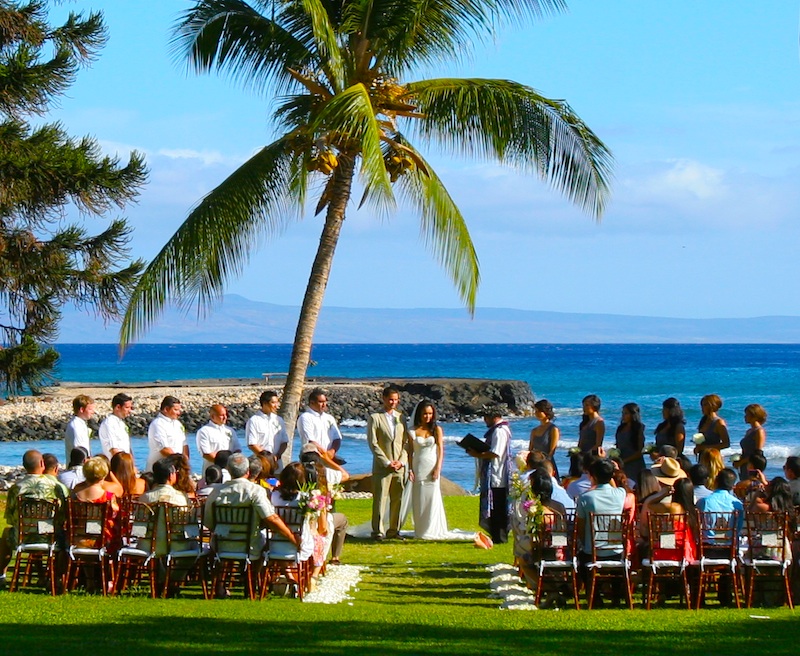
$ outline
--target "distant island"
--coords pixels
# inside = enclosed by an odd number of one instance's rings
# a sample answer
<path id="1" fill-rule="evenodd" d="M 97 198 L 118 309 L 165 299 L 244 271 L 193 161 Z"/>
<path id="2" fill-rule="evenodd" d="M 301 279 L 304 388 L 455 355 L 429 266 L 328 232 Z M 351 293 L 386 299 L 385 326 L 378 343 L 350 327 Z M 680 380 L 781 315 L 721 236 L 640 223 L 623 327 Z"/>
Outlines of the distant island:
<path id="1" fill-rule="evenodd" d="M 391 309 L 323 307 L 314 342 L 335 344 L 362 343 L 696 343 L 800 343 L 800 317 L 778 316 L 747 318 L 691 319 L 599 314 L 566 313 L 478 307 L 472 320 L 464 309 Z M 141 341 L 151 343 L 292 343 L 299 307 L 253 301 L 241 296 L 231 294 L 225 296 L 214 314 L 199 321 L 194 314 L 169 309 L 156 326 Z M 92 314 L 66 307 L 58 341 L 62 343 L 116 343 L 119 327 L 114 324 L 105 325 Z"/>

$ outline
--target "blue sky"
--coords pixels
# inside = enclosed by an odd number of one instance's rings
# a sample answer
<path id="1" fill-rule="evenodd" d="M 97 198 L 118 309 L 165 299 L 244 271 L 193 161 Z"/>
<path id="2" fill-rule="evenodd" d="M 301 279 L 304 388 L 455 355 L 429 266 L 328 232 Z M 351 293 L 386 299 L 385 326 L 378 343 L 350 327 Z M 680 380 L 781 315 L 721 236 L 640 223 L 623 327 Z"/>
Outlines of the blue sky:
<path id="1" fill-rule="evenodd" d="M 491 43 L 477 46 L 473 57 L 456 65 L 419 72 L 419 77 L 466 76 L 509 78 L 533 86 L 546 96 L 565 99 L 611 149 L 616 161 L 612 201 L 599 225 L 540 182 L 489 163 L 458 160 L 427 151 L 467 220 L 480 257 L 482 277 L 477 306 L 694 318 L 800 315 L 800 225 L 800 58 L 798 54 L 798 1 L 777 0 L 761 3 L 684 0 L 666 2 L 571 0 L 569 13 L 550 17 L 526 29 L 502 28 Z M 49 118 L 61 119 L 71 134 L 96 136 L 106 151 L 124 155 L 134 148 L 145 153 L 151 178 L 138 203 L 124 212 L 134 227 L 133 252 L 150 259 L 183 220 L 191 207 L 255 150 L 273 140 L 269 102 L 226 78 L 190 74 L 169 48 L 170 31 L 178 14 L 191 4 L 182 0 L 78 0 L 56 9 L 103 10 L 111 39 L 94 66 L 84 72 Z M 419 241 L 416 217 L 402 209 L 385 222 L 352 207 L 342 235 L 326 297 L 326 305 L 398 308 L 459 307 L 459 300 L 449 281 Z M 276 240 L 261 245 L 244 274 L 227 289 L 255 300 L 292 305 L 300 303 L 321 227 L 320 219 L 309 215 Z"/>

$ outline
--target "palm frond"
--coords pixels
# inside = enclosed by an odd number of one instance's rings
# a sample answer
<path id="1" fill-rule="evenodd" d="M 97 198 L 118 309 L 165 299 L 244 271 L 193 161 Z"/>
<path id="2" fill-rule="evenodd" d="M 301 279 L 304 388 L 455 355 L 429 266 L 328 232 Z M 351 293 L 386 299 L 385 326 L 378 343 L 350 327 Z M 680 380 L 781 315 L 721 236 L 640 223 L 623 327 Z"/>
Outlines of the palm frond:
<path id="1" fill-rule="evenodd" d="M 293 167 L 295 156 L 287 139 L 281 139 L 264 148 L 243 164 L 199 203 L 146 269 L 132 295 L 120 330 L 120 348 L 123 349 L 141 335 L 156 319 L 169 302 L 184 306 L 196 301 L 200 313 L 207 312 L 220 295 L 226 282 L 241 272 L 261 238 L 275 236 L 303 211 L 290 191 L 298 186 L 292 180 L 298 174 Z"/>
<path id="2" fill-rule="evenodd" d="M 388 174 L 385 167 L 381 145 L 381 130 L 366 87 L 359 83 L 343 91 L 325 104 L 310 126 L 315 138 L 322 138 L 351 155 L 361 155 L 360 177 L 365 188 L 365 197 L 374 203 L 379 210 L 386 211 L 394 209 L 394 198 Z M 358 152 L 350 152 L 353 143 L 358 145 Z"/>
<path id="3" fill-rule="evenodd" d="M 235 80 L 262 92 L 274 85 L 277 91 L 290 89 L 296 84 L 287 71 L 291 68 L 297 69 L 314 63 L 313 43 L 303 39 L 285 27 L 274 17 L 264 15 L 242 0 L 201 0 L 183 14 L 175 25 L 171 45 L 177 58 L 186 59 L 193 70 L 200 73 L 216 69 L 227 73 Z"/>
<path id="4" fill-rule="evenodd" d="M 409 95 L 423 117 L 413 122 L 422 137 L 435 139 L 449 152 L 494 159 L 527 171 L 533 171 L 576 204 L 599 219 L 602 214 L 609 192 L 612 156 L 603 143 L 564 101 L 548 99 L 529 87 L 512 81 L 479 79 L 434 79 L 407 84 Z"/>
<path id="5" fill-rule="evenodd" d="M 400 135 L 396 135 L 395 140 L 414 153 L 414 158 L 424 163 L 424 167 L 416 166 L 408 169 L 400 176 L 395 184 L 399 189 L 405 201 L 417 209 L 421 217 L 420 231 L 423 241 L 450 277 L 470 314 L 474 312 L 480 279 L 478 258 L 464 218 L 441 180 L 427 161 Z"/>
<path id="6" fill-rule="evenodd" d="M 502 23 L 507 22 L 516 25 L 524 25 L 541 16 L 562 11 L 566 8 L 564 0 L 374 0 L 370 2 L 356 2 L 349 5 L 349 29 L 353 30 L 357 24 L 366 39 L 370 40 L 383 67 L 396 76 L 401 76 L 412 68 L 444 61 L 450 62 L 460 55 L 469 53 L 473 44 L 488 40 Z"/>
<path id="7" fill-rule="evenodd" d="M 344 69 L 341 53 L 335 29 L 331 22 L 327 9 L 323 0 L 299 0 L 311 23 L 319 61 L 335 91 L 339 91 L 345 88 Z"/>

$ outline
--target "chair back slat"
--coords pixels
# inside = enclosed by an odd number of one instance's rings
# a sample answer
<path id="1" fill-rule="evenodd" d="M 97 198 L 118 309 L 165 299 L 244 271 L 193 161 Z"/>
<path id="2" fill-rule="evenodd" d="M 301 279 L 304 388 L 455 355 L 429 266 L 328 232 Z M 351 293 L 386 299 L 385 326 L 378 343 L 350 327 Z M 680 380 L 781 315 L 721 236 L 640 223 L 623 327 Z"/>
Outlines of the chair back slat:
<path id="1" fill-rule="evenodd" d="M 212 541 L 215 553 L 240 554 L 242 558 L 249 558 L 252 546 L 252 526 L 253 510 L 252 506 L 241 506 L 216 504 L 211 508 L 214 515 L 214 527 Z"/>
<path id="2" fill-rule="evenodd" d="M 168 552 L 172 553 L 199 549 L 200 543 L 200 517 L 202 510 L 200 506 L 176 506 L 168 505 L 163 508 L 166 514 L 167 542 Z"/>
<path id="3" fill-rule="evenodd" d="M 623 560 L 628 556 L 628 539 L 629 522 L 626 514 L 600 514 L 590 513 L 591 537 L 591 543 L 592 557 L 594 561 L 612 558 Z"/>
<path id="4" fill-rule="evenodd" d="M 57 502 L 31 498 L 22 496 L 18 500 L 18 543 L 22 545 L 36 543 L 41 544 L 45 543 L 52 544 L 55 538 L 56 530 L 56 517 L 59 506 Z"/>
<path id="5" fill-rule="evenodd" d="M 99 503 L 84 502 L 73 499 L 69 501 L 69 545 L 84 548 L 102 548 L 105 542 L 103 530 L 106 524 L 106 518 L 110 508 L 109 502 Z"/>
<path id="6" fill-rule="evenodd" d="M 724 512 L 698 512 L 701 538 L 699 542 L 701 558 L 713 552 L 714 557 L 723 556 L 733 561 L 737 556 L 739 537 L 739 510 Z"/>
<path id="7" fill-rule="evenodd" d="M 539 562 L 543 560 L 571 560 L 573 556 L 573 549 L 574 545 L 573 538 L 574 528 L 568 517 L 563 515 L 554 513 L 544 515 L 536 533 L 533 537 L 533 556 L 535 561 Z"/>
<path id="8" fill-rule="evenodd" d="M 781 563 L 787 560 L 788 532 L 789 517 L 787 512 L 768 512 L 764 513 L 746 513 L 745 522 L 747 537 L 747 552 L 749 560 L 773 560 Z"/>

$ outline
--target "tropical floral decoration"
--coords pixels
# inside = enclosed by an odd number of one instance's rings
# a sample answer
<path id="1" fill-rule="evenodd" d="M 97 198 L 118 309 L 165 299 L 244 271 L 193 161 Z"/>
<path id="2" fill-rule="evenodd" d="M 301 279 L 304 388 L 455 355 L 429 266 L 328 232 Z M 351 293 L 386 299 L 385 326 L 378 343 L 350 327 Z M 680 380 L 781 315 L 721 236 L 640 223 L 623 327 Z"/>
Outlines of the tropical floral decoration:
<path id="1" fill-rule="evenodd" d="M 509 495 L 512 501 L 517 502 L 521 500 L 529 495 L 529 484 L 526 477 L 521 476 L 519 472 L 512 472 L 510 479 L 510 488 Z"/>
<path id="2" fill-rule="evenodd" d="M 307 486 L 300 489 L 297 497 L 298 507 L 305 516 L 319 517 L 323 511 L 331 510 L 331 496 L 325 494 L 315 487 Z"/>

